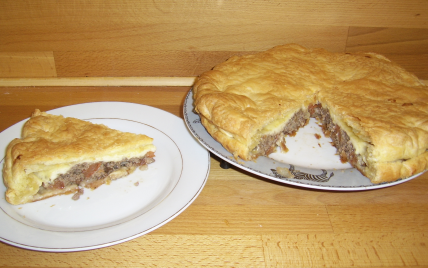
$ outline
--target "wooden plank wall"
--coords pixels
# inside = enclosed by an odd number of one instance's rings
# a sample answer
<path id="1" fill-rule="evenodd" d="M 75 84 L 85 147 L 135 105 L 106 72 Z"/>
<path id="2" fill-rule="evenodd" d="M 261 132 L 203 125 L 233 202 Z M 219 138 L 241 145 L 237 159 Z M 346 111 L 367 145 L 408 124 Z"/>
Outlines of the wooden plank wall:
<path id="1" fill-rule="evenodd" d="M 276 45 L 293 42 L 309 47 L 322 47 L 330 51 L 339 52 L 363 50 L 381 53 L 399 63 L 422 79 L 428 79 L 428 1 L 424 0 L 260 0 L 249 1 L 245 0 L 228 1 L 224 0 L 162 0 L 70 0 L 66 1 L 46 0 L 1 0 L 0 5 L 0 77 L 87 77 L 110 76 L 196 76 L 233 55 L 265 50 Z"/>

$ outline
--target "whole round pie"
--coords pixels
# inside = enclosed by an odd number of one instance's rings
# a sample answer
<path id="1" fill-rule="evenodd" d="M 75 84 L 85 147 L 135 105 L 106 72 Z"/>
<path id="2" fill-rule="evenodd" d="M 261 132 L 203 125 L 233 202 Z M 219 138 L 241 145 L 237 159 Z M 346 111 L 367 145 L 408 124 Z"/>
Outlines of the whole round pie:
<path id="1" fill-rule="evenodd" d="M 330 137 L 342 160 L 348 162 L 374 183 L 393 181 L 411 176 L 424 171 L 428 168 L 428 86 L 424 85 L 417 77 L 382 55 L 367 52 L 347 53 L 332 53 L 322 49 L 309 49 L 296 44 L 288 44 L 255 54 L 231 58 L 199 76 L 194 84 L 193 91 L 195 110 L 199 115 L 202 123 L 212 137 L 237 158 L 256 161 L 259 156 L 267 156 L 278 148 L 286 153 L 285 136 L 294 134 L 301 127 L 308 123 L 310 117 L 317 118 L 323 129 L 325 135 Z"/>

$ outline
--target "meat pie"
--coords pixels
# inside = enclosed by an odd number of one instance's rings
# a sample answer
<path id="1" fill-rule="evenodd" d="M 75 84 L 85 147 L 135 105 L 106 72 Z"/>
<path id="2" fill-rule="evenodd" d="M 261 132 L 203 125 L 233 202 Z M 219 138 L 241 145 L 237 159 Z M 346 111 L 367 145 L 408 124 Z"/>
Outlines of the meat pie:
<path id="1" fill-rule="evenodd" d="M 11 204 L 22 204 L 36 201 L 58 195 L 75 193 L 72 199 L 78 199 L 84 188 L 95 189 L 103 184 L 130 174 L 138 167 L 143 167 L 154 162 L 154 155 L 156 148 L 153 144 L 153 139 L 145 135 L 129 133 L 111 129 L 103 125 L 73 118 L 68 118 L 49 114 L 35 110 L 31 117 L 24 125 L 21 139 L 15 138 L 7 147 L 3 173 L 4 182 L 7 188 L 6 199 Z"/>
<path id="2" fill-rule="evenodd" d="M 428 169 L 428 88 L 415 76 L 383 56 L 375 53 L 360 52 L 354 53 L 331 53 L 323 49 L 308 49 L 296 44 L 288 44 L 255 54 L 231 58 L 199 76 L 193 87 L 195 111 L 200 115 L 201 121 L 211 136 L 219 142 L 236 157 L 245 160 L 256 160 L 259 156 L 268 155 L 278 147 L 286 150 L 284 137 L 293 133 L 306 124 L 310 117 L 316 117 L 323 125 L 325 134 L 331 137 L 343 161 L 347 161 L 375 184 L 408 177 Z"/>

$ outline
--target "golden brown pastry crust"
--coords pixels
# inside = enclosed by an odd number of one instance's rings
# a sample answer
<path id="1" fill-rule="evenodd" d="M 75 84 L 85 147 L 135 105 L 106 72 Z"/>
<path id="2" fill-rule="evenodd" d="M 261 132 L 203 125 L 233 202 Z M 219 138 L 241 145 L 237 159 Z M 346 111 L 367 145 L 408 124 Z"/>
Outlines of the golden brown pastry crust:
<path id="1" fill-rule="evenodd" d="M 418 78 L 383 56 L 373 53 L 331 53 L 321 49 L 308 49 L 295 44 L 275 47 L 262 53 L 240 57 L 233 57 L 200 76 L 193 87 L 195 107 L 209 133 L 236 157 L 246 160 L 257 158 L 251 152 L 265 129 L 281 118 L 289 118 L 300 109 L 306 110 L 309 104 L 318 102 L 328 109 L 334 119 L 351 137 L 357 151 L 368 165 L 361 172 L 375 182 L 392 181 L 410 176 L 427 169 L 428 155 L 428 87 L 421 83 Z M 277 127 L 275 131 L 279 131 L 282 127 Z"/>
<path id="2" fill-rule="evenodd" d="M 152 144 L 153 139 L 144 135 L 123 132 L 111 129 L 105 126 L 74 118 L 65 118 L 36 110 L 31 117 L 24 125 L 22 132 L 22 138 L 13 140 L 7 147 L 3 174 L 4 182 L 7 188 L 6 197 L 7 201 L 12 204 L 22 204 L 51 196 L 51 194 L 34 199 L 42 183 L 53 181 L 53 177 L 37 175 L 59 169 L 63 170 L 76 164 L 85 162 L 89 163 L 103 161 L 118 161 L 124 158 L 140 157 L 149 152 L 154 152 L 157 148 Z M 75 192 L 78 187 L 71 187 L 68 192 Z"/>

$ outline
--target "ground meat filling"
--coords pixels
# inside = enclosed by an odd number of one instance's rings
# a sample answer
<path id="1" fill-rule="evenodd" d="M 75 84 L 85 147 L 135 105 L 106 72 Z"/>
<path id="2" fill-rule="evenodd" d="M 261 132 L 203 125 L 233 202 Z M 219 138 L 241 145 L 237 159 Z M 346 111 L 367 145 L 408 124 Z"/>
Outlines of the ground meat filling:
<path id="1" fill-rule="evenodd" d="M 323 131 L 326 136 L 331 138 L 333 144 L 337 149 L 339 155 L 343 163 L 348 162 L 354 167 L 358 169 L 364 168 L 367 164 L 362 160 L 361 156 L 355 153 L 355 149 L 352 144 L 349 137 L 346 132 L 341 129 L 338 125 L 334 123 L 331 117 L 328 109 L 322 107 L 321 104 L 316 104 L 309 107 L 309 111 L 312 117 L 317 118 L 322 124 Z"/>
<path id="2" fill-rule="evenodd" d="M 262 137 L 259 144 L 253 151 L 254 156 L 268 155 L 273 152 L 274 152 L 280 140 L 287 135 L 291 136 L 295 134 L 299 128 L 306 125 L 309 117 L 317 118 L 322 124 L 324 134 L 332 139 L 332 143 L 337 149 L 339 155 L 343 163 L 348 162 L 354 167 L 360 170 L 364 169 L 366 165 L 361 156 L 355 152 L 355 149 L 346 132 L 341 129 L 338 125 L 333 122 L 328 109 L 323 108 L 321 104 L 313 104 L 308 107 L 308 112 L 301 110 L 292 117 L 280 133 L 273 135 L 267 135 Z M 285 144 L 280 146 L 285 148 Z"/>
<path id="3" fill-rule="evenodd" d="M 354 167 L 361 171 L 367 166 L 360 155 L 355 153 L 355 149 L 347 133 L 341 129 L 338 125 L 334 123 L 327 108 L 323 108 L 321 104 L 312 104 L 308 107 L 308 111 L 301 110 L 292 117 L 280 133 L 273 135 L 267 135 L 262 137 L 258 145 L 252 152 L 254 158 L 261 156 L 266 156 L 274 152 L 277 146 L 279 145 L 283 151 L 287 151 L 284 138 L 286 136 L 293 136 L 297 132 L 299 128 L 306 125 L 310 117 L 318 119 L 322 124 L 323 131 L 326 137 L 330 137 L 332 139 L 332 143 L 336 148 L 342 162 L 344 163 L 349 162 Z"/>
<path id="4" fill-rule="evenodd" d="M 286 135 L 294 135 L 300 127 L 302 127 L 306 125 L 309 117 L 308 113 L 302 110 L 300 110 L 290 119 L 282 131 L 277 134 L 273 135 L 266 135 L 262 137 L 258 145 L 253 151 L 253 155 L 257 156 L 264 155 L 268 155 L 274 152 L 278 144 L 276 143 Z"/>
<path id="5" fill-rule="evenodd" d="M 143 166 L 154 162 L 153 156 L 149 154 L 144 157 L 139 158 L 123 159 L 122 161 L 112 162 L 81 163 L 74 166 L 65 174 L 61 174 L 50 184 L 44 183 L 40 186 L 38 194 L 42 194 L 47 191 L 57 189 L 63 189 L 68 186 L 75 185 L 79 186 L 96 185 L 96 182 L 104 179 L 112 173 L 117 170 L 124 167 L 127 168 Z"/>

